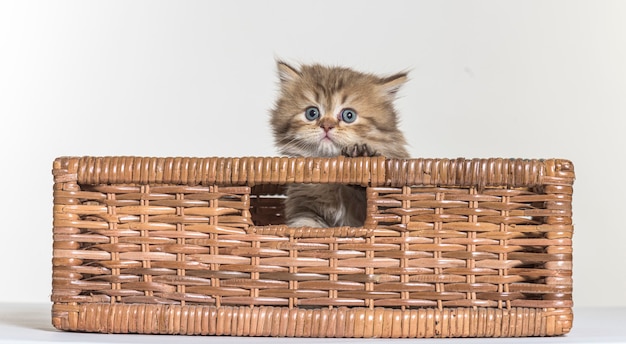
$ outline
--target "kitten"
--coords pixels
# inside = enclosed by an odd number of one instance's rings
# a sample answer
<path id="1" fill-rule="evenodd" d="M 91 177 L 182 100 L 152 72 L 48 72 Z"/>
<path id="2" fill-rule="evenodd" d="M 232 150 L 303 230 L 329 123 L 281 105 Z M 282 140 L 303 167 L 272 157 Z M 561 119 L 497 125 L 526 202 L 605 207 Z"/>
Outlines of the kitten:
<path id="1" fill-rule="evenodd" d="M 386 77 L 363 73 L 346 68 L 317 65 L 304 65 L 297 69 L 279 60 L 277 64 L 280 81 L 280 94 L 271 113 L 271 122 L 276 145 L 281 154 L 304 157 L 332 157 L 343 155 L 351 157 L 380 155 L 392 158 L 409 158 L 404 136 L 398 128 L 398 120 L 393 104 L 398 88 L 408 80 L 405 72 Z M 366 204 L 365 191 L 363 187 L 332 184 L 295 184 L 288 187 L 285 205 L 286 224 L 292 227 L 313 227 L 362 226 L 365 220 Z"/>

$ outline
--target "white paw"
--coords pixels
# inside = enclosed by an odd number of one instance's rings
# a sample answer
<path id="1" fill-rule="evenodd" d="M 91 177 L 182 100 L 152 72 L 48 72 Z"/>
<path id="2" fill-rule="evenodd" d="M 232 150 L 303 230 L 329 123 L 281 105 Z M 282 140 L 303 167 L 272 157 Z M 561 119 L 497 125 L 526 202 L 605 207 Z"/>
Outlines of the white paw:
<path id="1" fill-rule="evenodd" d="M 298 217 L 300 218 L 295 218 L 288 221 L 287 224 L 290 227 L 307 227 L 322 228 L 329 227 L 324 223 L 322 223 L 314 219 L 306 217 Z"/>

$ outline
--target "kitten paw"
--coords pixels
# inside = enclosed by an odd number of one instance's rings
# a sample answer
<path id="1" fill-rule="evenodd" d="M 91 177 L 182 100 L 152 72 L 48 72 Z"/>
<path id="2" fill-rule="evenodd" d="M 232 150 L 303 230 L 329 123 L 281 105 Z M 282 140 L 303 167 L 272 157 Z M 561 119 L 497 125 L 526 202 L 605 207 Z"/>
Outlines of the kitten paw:
<path id="1" fill-rule="evenodd" d="M 302 227 L 321 228 L 325 228 L 329 226 L 320 220 L 312 219 L 314 218 L 302 217 L 297 217 L 299 218 L 292 219 L 286 222 L 289 227 Z"/>
<path id="2" fill-rule="evenodd" d="M 348 157 L 370 157 L 378 155 L 376 151 L 372 149 L 366 144 L 354 144 L 356 145 L 344 147 L 342 150 L 342 155 Z"/>

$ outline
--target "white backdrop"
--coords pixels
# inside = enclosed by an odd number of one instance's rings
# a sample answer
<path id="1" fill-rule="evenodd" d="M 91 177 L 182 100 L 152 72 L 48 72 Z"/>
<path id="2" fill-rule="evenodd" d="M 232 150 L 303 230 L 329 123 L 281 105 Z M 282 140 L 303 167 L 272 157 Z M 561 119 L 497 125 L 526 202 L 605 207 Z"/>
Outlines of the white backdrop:
<path id="1" fill-rule="evenodd" d="M 592 1 L 294 1 L 0 1 L 0 130 L 1 150 L 0 301 L 48 302 L 51 286 L 52 160 L 61 155 L 252 156 L 275 155 L 267 117 L 278 87 L 274 60 L 277 56 L 291 62 L 317 62 L 342 65 L 377 73 L 392 73 L 409 68 L 411 80 L 402 90 L 398 105 L 413 157 L 478 157 L 567 158 L 574 161 L 577 177 L 575 187 L 574 288 L 575 306 L 626 306 L 626 230 L 621 212 L 626 192 L 624 181 L 626 137 L 626 2 Z"/>

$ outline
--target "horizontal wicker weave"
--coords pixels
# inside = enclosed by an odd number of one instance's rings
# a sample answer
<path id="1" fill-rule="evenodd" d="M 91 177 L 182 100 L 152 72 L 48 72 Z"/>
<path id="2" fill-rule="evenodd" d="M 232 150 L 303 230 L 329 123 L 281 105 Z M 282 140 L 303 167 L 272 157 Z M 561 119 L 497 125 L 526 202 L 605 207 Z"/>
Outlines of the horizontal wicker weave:
<path id="1" fill-rule="evenodd" d="M 159 158 L 137 157 L 65 157 L 54 160 L 54 227 L 52 321 L 57 329 L 87 332 L 317 337 L 495 337 L 563 335 L 572 327 L 572 199 L 574 168 L 568 160 L 462 159 L 308 158 Z M 283 224 L 284 187 L 292 183 L 340 183 L 367 187 L 367 218 L 363 228 L 293 229 Z"/>

